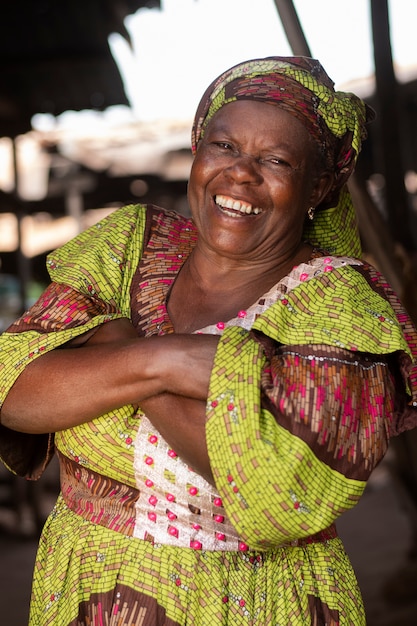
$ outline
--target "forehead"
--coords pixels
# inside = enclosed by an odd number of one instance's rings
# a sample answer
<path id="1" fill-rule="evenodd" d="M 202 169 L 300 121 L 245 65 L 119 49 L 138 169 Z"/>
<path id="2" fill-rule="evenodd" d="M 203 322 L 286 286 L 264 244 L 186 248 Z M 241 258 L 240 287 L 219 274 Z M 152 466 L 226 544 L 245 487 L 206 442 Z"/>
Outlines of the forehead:
<path id="1" fill-rule="evenodd" d="M 204 134 L 209 136 L 214 132 L 228 132 L 236 134 L 240 137 L 258 137 L 268 138 L 272 141 L 284 141 L 311 144 L 311 136 L 306 126 L 301 121 L 277 104 L 250 100 L 240 100 L 223 105 L 214 115 L 208 124 Z"/>

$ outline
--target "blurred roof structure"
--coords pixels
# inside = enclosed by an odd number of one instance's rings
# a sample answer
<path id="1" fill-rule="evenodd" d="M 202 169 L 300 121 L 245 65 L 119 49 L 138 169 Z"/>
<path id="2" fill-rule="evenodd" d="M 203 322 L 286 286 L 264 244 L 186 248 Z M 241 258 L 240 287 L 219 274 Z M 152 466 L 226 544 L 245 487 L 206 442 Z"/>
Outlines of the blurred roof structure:
<path id="1" fill-rule="evenodd" d="M 104 207 L 138 199 L 178 210 L 186 196 L 186 185 L 190 164 L 188 132 L 173 121 L 171 125 L 153 125 L 151 131 L 140 124 L 131 124 L 97 137 L 59 134 L 46 136 L 32 131 L 31 120 L 36 113 L 48 113 L 57 116 L 66 111 L 90 109 L 101 111 L 113 105 L 130 105 L 107 39 L 111 33 L 119 33 L 130 41 L 123 19 L 142 8 L 162 8 L 159 0 L 14 0 L 4 5 L 0 22 L 0 141 L 9 143 L 11 182 L 8 186 L 0 185 L 0 214 L 14 213 L 22 225 L 25 216 L 46 212 L 58 218 L 69 215 L 78 220 L 81 212 L 91 208 Z M 371 10 L 375 65 L 376 70 L 371 92 L 368 84 L 362 96 L 377 109 L 377 116 L 359 163 L 364 180 L 377 171 L 384 179 L 384 188 L 380 195 L 383 212 L 373 207 L 383 229 L 386 217 L 393 236 L 386 245 L 381 245 L 380 236 L 367 244 L 378 260 L 381 255 L 389 271 L 395 240 L 414 252 L 417 239 L 417 208 L 410 211 L 405 193 L 404 176 L 406 169 L 417 173 L 417 144 L 414 131 L 417 118 L 417 82 L 414 75 L 399 85 L 393 70 L 388 17 L 388 0 L 367 0 Z M 294 55 L 310 54 L 308 44 L 300 27 L 293 0 L 274 0 Z M 27 261 L 20 245 L 15 263 L 24 284 L 29 273 Z M 37 172 L 45 190 L 22 194 L 22 187 L 27 173 L 32 189 Z M 28 154 L 24 146 L 32 141 L 36 149 Z M 366 234 L 378 230 L 374 225 L 362 229 Z M 3 164 L 0 170 L 0 184 L 7 170 Z M 367 189 L 362 189 L 369 206 Z M 393 282 L 383 263 L 386 277 Z M 361 199 L 360 206 L 365 207 L 365 201 Z"/>
<path id="2" fill-rule="evenodd" d="M 0 137 L 13 137 L 31 130 L 31 118 L 37 113 L 50 113 L 56 116 L 65 111 L 89 109 L 103 110 L 112 105 L 128 104 L 122 81 L 108 44 L 108 38 L 111 33 L 121 33 L 129 42 L 129 36 L 124 25 L 125 17 L 142 8 L 160 7 L 160 0 L 58 0 L 14 0 L 2 6 L 0 25 Z"/>

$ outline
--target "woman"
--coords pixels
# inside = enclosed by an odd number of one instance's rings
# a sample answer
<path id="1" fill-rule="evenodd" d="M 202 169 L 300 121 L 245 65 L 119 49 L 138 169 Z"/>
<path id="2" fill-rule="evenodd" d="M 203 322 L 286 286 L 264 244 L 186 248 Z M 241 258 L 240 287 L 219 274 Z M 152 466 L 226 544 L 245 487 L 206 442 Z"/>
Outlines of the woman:
<path id="1" fill-rule="evenodd" d="M 392 292 L 375 270 L 359 260 L 360 248 L 346 183 L 358 156 L 369 111 L 356 96 L 337 92 L 317 60 L 279 57 L 245 62 L 223 73 L 206 91 L 198 108 L 192 132 L 194 159 L 189 185 L 191 220 L 152 206 L 125 206 L 48 257 L 52 283 L 36 304 L 2 336 L 1 425 L 0 452 L 10 470 L 37 479 L 50 458 L 54 442 L 61 469 L 61 495 L 43 530 L 35 569 L 30 625 L 208 625 L 216 624 L 365 625 L 364 609 L 353 571 L 333 524 L 340 514 L 356 504 L 374 467 L 383 458 L 391 435 L 416 426 L 416 370 L 412 365 L 417 333 Z"/>

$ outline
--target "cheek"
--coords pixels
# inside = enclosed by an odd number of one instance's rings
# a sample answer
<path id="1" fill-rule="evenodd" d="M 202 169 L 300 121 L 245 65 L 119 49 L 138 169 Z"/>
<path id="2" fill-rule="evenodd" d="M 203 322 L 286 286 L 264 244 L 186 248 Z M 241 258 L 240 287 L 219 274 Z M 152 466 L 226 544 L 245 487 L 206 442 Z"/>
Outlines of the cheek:
<path id="1" fill-rule="evenodd" d="M 204 193 L 206 185 L 210 178 L 209 166 L 206 160 L 197 154 L 193 162 L 189 178 L 188 187 L 188 192 L 189 202 L 193 198 L 200 198 Z"/>
<path id="2" fill-rule="evenodd" d="M 193 209 L 194 208 L 197 197 L 197 190 L 199 187 L 196 183 L 195 169 L 193 168 L 191 171 L 187 187 L 187 191 L 188 201 L 191 209 Z"/>

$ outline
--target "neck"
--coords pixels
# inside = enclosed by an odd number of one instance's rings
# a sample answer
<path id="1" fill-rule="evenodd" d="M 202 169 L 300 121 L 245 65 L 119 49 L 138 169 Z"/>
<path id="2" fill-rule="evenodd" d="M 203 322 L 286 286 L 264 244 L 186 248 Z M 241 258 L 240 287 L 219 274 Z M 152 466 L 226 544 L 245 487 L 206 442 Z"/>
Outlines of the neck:
<path id="1" fill-rule="evenodd" d="M 311 256 L 312 248 L 309 244 L 300 243 L 296 250 L 279 255 L 267 260 L 251 261 L 238 260 L 216 255 L 201 249 L 197 246 L 193 251 L 188 260 L 187 267 L 190 277 L 204 293 L 221 293 L 233 290 L 239 290 L 252 284 L 259 285 L 260 290 L 271 286 L 288 274 L 294 266 L 309 260 Z"/>
<path id="2" fill-rule="evenodd" d="M 268 291 L 276 283 L 291 271 L 295 264 L 308 261 L 311 255 L 311 247 L 303 245 L 295 255 L 278 263 L 260 264 L 252 264 L 206 255 L 196 248 L 182 268 L 171 290 L 167 304 L 170 317 L 176 332 L 187 333 L 221 321 L 226 321 L 235 317 L 240 310 L 246 310 Z"/>

